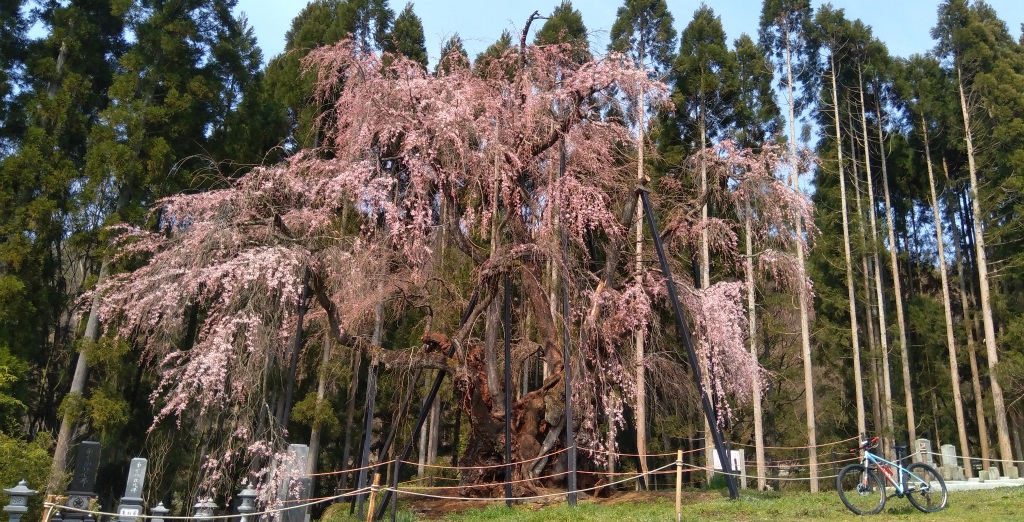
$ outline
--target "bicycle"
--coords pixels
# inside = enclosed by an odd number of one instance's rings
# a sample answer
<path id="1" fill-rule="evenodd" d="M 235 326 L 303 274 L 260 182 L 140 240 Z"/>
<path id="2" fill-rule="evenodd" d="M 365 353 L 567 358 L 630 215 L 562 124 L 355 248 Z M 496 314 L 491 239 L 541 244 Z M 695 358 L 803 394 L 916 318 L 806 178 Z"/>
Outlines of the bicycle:
<path id="1" fill-rule="evenodd" d="M 861 461 L 845 466 L 836 477 L 836 487 L 840 498 L 846 507 L 856 514 L 861 515 L 877 514 L 883 509 L 888 498 L 885 492 L 885 483 L 881 477 L 885 478 L 895 490 L 894 496 L 902 498 L 906 496 L 912 505 L 923 512 L 936 512 L 946 507 L 948 498 L 946 486 L 941 476 L 933 467 L 919 462 L 913 463 L 905 468 L 898 463 L 906 458 L 902 454 L 907 450 L 906 446 L 896 445 L 896 462 L 889 461 L 875 454 L 871 450 L 877 447 L 879 438 L 875 437 L 869 441 L 862 441 L 859 447 L 850 449 L 850 453 L 863 452 Z"/>

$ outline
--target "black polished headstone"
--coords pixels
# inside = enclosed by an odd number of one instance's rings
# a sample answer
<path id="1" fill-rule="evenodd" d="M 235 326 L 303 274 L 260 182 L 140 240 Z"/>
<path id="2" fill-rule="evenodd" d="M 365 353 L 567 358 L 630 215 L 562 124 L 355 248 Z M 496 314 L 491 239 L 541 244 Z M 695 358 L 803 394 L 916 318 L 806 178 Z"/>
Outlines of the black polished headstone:
<path id="1" fill-rule="evenodd" d="M 74 470 L 72 479 L 67 491 L 69 495 L 78 494 L 83 494 L 94 495 L 94 492 L 99 464 L 100 456 L 100 443 L 92 441 L 83 441 L 79 446 Z"/>
<path id="2" fill-rule="evenodd" d="M 85 510 L 89 508 L 90 499 L 95 497 L 95 487 L 100 458 L 100 443 L 93 441 L 84 441 L 79 444 L 76 462 L 71 482 L 68 487 L 65 506 L 72 509 L 67 510 L 63 513 L 65 522 L 72 522 L 92 519 L 80 510 Z"/>

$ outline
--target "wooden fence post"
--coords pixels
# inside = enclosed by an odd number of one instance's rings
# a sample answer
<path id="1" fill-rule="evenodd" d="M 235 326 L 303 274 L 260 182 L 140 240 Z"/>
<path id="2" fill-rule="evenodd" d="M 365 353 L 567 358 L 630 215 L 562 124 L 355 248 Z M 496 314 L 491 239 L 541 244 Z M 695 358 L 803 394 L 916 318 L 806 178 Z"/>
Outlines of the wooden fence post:
<path id="1" fill-rule="evenodd" d="M 369 503 L 366 522 L 371 522 L 374 520 L 376 495 L 380 484 L 380 473 L 375 473 L 369 496 Z"/>
<path id="2" fill-rule="evenodd" d="M 682 462 L 683 454 L 682 450 L 677 450 L 676 471 L 676 494 L 675 498 L 676 506 L 676 518 L 677 522 L 681 522 L 681 507 L 682 473 Z"/>

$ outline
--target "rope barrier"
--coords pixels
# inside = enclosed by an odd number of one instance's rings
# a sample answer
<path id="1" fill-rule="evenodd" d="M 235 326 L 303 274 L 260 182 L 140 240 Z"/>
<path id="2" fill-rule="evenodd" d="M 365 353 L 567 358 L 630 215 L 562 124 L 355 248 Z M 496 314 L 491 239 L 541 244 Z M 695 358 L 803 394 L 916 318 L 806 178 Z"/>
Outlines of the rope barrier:
<path id="1" fill-rule="evenodd" d="M 990 463 L 1001 464 L 1008 461 L 1003 459 L 991 458 L 987 459 Z M 1024 464 L 1024 460 L 1009 460 L 1009 462 L 1016 465 L 1020 464 Z M 943 454 L 932 451 L 927 453 L 934 456 L 941 456 Z M 963 460 L 969 458 L 962 455 L 957 455 L 956 458 L 958 460 Z M 971 461 L 978 460 L 979 461 L 984 460 L 979 456 L 974 457 L 970 457 Z"/>
<path id="2" fill-rule="evenodd" d="M 367 470 L 389 465 L 395 463 L 395 458 L 390 460 L 381 462 L 361 467 L 343 470 L 314 473 L 310 474 L 296 475 L 295 476 L 300 478 L 305 477 L 309 477 L 326 476 L 357 472 L 361 471 L 365 469 Z"/>
<path id="3" fill-rule="evenodd" d="M 742 475 L 734 472 L 726 473 L 724 471 L 703 466 L 691 465 L 692 464 L 682 463 L 682 467 L 698 470 L 708 471 L 712 471 L 715 473 L 725 475 L 730 475 L 736 477 L 740 477 Z M 798 481 L 808 481 L 813 480 L 809 477 L 781 477 L 774 476 L 770 477 L 765 477 L 769 480 Z M 817 477 L 817 480 L 829 479 L 837 477 L 839 475 L 825 475 Z M 748 478 L 752 478 L 749 475 Z"/>
<path id="4" fill-rule="evenodd" d="M 457 488 L 461 489 L 466 488 L 489 488 L 526 482 L 530 482 L 543 480 L 568 474 L 568 471 L 564 471 L 537 477 L 519 479 L 510 481 L 496 482 L 490 482 L 479 484 L 456 485 L 444 486 L 427 486 L 417 487 L 417 489 L 448 489 Z"/>
<path id="5" fill-rule="evenodd" d="M 410 490 L 402 490 L 388 487 L 387 489 L 393 491 L 397 494 L 403 494 L 444 500 L 485 501 L 495 502 L 507 500 L 503 497 L 499 498 L 451 497 L 418 492 Z M 628 477 L 622 480 L 588 488 L 577 489 L 575 493 L 583 493 L 596 490 L 601 489 L 640 478 L 643 474 Z M 568 491 L 556 493 L 518 497 L 510 497 L 509 500 L 519 501 L 526 500 L 536 500 L 546 498 L 558 497 L 568 495 Z M 676 461 L 651 471 L 651 473 L 663 470 L 677 465 Z"/>
<path id="6" fill-rule="evenodd" d="M 521 460 L 517 460 L 510 463 L 505 463 L 481 466 L 445 466 L 439 465 L 423 464 L 424 467 L 439 469 L 462 470 L 492 469 L 495 468 L 504 468 L 510 465 L 514 466 L 517 465 L 536 461 L 559 454 L 568 450 L 570 448 L 562 448 L 562 449 L 543 455 L 529 459 Z M 401 461 L 402 464 L 409 465 L 419 466 L 419 462 Z"/>
<path id="7" fill-rule="evenodd" d="M 362 494 L 369 493 L 373 488 L 368 487 L 341 494 L 308 501 L 302 504 L 249 513 L 245 516 L 252 517 L 280 513 L 286 511 L 304 508 L 329 501 Z M 161 516 L 140 514 L 133 517 L 139 519 L 187 520 L 199 520 L 232 519 L 239 518 L 239 514 L 202 516 Z M 60 510 L 89 514 L 94 516 L 119 517 L 119 513 L 106 512 L 83 509 L 46 502 L 43 507 L 62 509 Z"/>
<path id="8" fill-rule="evenodd" d="M 625 453 L 611 452 L 599 449 L 584 448 L 580 447 L 579 450 L 595 453 L 620 457 L 639 457 L 642 455 L 630 453 Z M 669 456 L 673 457 L 677 456 L 677 452 L 673 452 L 669 453 L 647 453 L 646 456 L 652 458 Z M 698 449 L 687 450 L 683 450 L 683 454 L 690 454 L 704 451 L 703 447 Z"/>
<path id="9" fill-rule="evenodd" d="M 407 484 L 411 485 L 414 483 L 427 481 L 432 480 L 438 480 L 457 481 L 461 480 L 458 478 L 438 476 L 423 476 L 400 482 L 399 484 Z"/>
<path id="10" fill-rule="evenodd" d="M 828 443 L 819 444 L 812 446 L 783 447 L 777 446 L 761 446 L 765 449 L 782 450 L 804 450 L 812 448 L 817 448 L 833 446 L 854 440 L 860 438 L 855 436 L 850 438 Z M 753 445 L 739 443 L 732 443 L 733 446 L 750 447 L 756 447 Z"/>
<path id="11" fill-rule="evenodd" d="M 372 469 L 387 466 L 395 463 L 397 459 L 393 459 L 357 468 L 300 475 L 300 477 L 309 477 L 326 476 L 358 472 L 364 469 Z M 785 447 L 779 446 L 762 446 L 767 450 L 806 450 L 812 448 L 830 447 L 857 439 L 857 436 L 842 440 L 810 446 Z M 509 465 L 504 463 L 484 466 L 447 466 L 423 463 L 424 467 L 435 469 L 450 470 L 465 470 L 499 468 L 503 468 Z M 576 450 L 617 457 L 639 457 L 639 454 L 613 452 L 600 449 L 577 446 Z M 567 451 L 570 448 L 563 448 L 549 453 L 528 459 L 513 461 L 510 465 L 518 465 L 536 461 L 554 456 Z M 677 452 L 669 453 L 646 453 L 647 458 L 670 457 L 675 457 Z M 682 454 L 704 453 L 704 447 L 688 450 L 684 450 Z M 403 461 L 402 465 L 420 466 L 419 462 Z M 731 443 L 731 445 L 747 448 L 755 446 L 739 443 Z M 811 457 L 795 457 L 787 460 L 809 460 Z M 818 454 L 819 457 L 827 457 L 827 454 Z M 1012 461 L 1016 463 L 1024 461 Z"/>
<path id="12" fill-rule="evenodd" d="M 505 497 L 497 498 L 457 497 L 432 494 L 423 491 L 428 490 L 438 490 L 451 489 L 455 487 L 465 488 L 474 487 L 498 487 L 509 484 L 541 480 L 567 474 L 567 471 L 540 477 L 503 482 L 464 486 L 452 486 L 418 487 L 416 489 L 386 488 L 398 494 L 407 494 L 427 498 L 443 500 L 494 501 L 503 501 Z M 735 472 L 726 473 L 721 470 L 708 467 L 690 464 L 680 461 L 674 461 L 645 473 L 632 474 L 624 478 L 602 485 L 577 490 L 577 492 L 584 492 L 592 491 L 639 479 L 646 475 L 670 475 L 676 472 L 674 468 L 678 466 L 692 470 L 703 471 L 712 471 L 718 474 L 742 477 L 742 474 Z M 512 500 L 533 500 L 568 495 L 568 491 L 548 494 L 519 497 L 513 497 Z M 787 477 L 771 476 L 765 478 L 772 480 L 795 482 L 811 481 L 811 477 Z M 577 471 L 577 473 L 604 475 L 622 475 L 617 473 L 594 471 Z M 859 459 L 854 458 L 834 461 L 819 464 L 820 467 Z M 817 480 L 825 480 L 837 478 L 835 474 L 818 476 Z M 745 466 L 753 466 L 745 462 Z M 756 475 L 747 478 L 757 478 Z"/>

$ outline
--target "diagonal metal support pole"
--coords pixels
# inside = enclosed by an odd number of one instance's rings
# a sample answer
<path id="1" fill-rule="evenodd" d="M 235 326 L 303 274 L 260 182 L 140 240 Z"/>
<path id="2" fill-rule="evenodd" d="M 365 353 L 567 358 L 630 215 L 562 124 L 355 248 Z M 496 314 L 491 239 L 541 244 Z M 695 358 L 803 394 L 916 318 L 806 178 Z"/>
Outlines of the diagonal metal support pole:
<path id="1" fill-rule="evenodd" d="M 366 401 L 364 415 L 364 433 L 359 464 L 360 470 L 358 474 L 357 489 L 361 490 L 368 486 L 368 469 L 370 446 L 372 439 L 372 422 L 375 405 L 378 366 L 371 358 L 368 374 L 366 389 Z M 363 516 L 364 503 L 366 498 L 366 494 L 360 494 L 356 498 L 354 507 L 357 507 L 357 516 L 360 520 Z"/>
<path id="2" fill-rule="evenodd" d="M 695 384 L 700 392 L 703 410 L 710 425 L 713 439 L 727 482 L 731 499 L 737 499 L 739 495 L 729 458 L 719 426 L 716 412 L 707 390 L 703 385 L 702 377 L 690 331 L 683 314 L 674 282 L 656 223 L 656 219 L 645 187 L 638 190 L 644 208 L 644 212 L 650 229 L 661 268 L 666 279 L 667 290 L 677 322 L 677 327 L 686 349 Z"/>
<path id="3" fill-rule="evenodd" d="M 393 482 L 397 479 L 399 468 L 399 461 L 406 461 L 411 453 L 413 444 L 424 424 L 433 402 L 436 398 L 447 371 L 439 369 L 433 384 L 423 404 L 415 425 L 408 441 L 395 464 Z M 459 324 L 459 330 L 463 327 L 475 308 L 479 297 L 479 287 L 475 289 Z M 393 489 L 388 489 L 384 494 L 379 507 L 374 515 L 373 520 L 381 520 L 385 513 L 394 493 Z M 452 357 L 456 348 L 454 342 L 445 356 Z"/>

